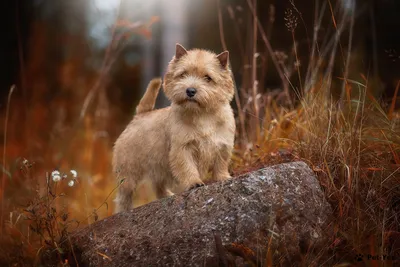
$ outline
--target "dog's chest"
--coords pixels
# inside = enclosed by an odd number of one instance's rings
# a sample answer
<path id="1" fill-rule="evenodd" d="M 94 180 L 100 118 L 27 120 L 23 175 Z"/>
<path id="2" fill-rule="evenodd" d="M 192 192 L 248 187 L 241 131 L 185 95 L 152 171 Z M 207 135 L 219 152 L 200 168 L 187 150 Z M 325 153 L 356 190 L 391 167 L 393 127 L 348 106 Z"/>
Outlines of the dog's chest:
<path id="1" fill-rule="evenodd" d="M 198 139 L 195 143 L 195 156 L 200 173 L 202 176 L 206 174 L 210 169 L 212 169 L 214 163 L 218 155 L 219 150 L 221 145 L 218 141 L 218 139 L 212 136 L 206 136 L 208 137 L 203 137 Z"/>
<path id="2" fill-rule="evenodd" d="M 175 129 L 179 129 L 181 134 L 183 145 L 187 146 L 191 148 L 195 159 L 199 168 L 203 171 L 207 172 L 212 167 L 220 153 L 220 150 L 227 146 L 230 146 L 229 139 L 230 132 L 228 126 L 224 121 L 212 117 L 208 118 L 198 119 L 189 123 L 181 125 Z"/>
<path id="3" fill-rule="evenodd" d="M 200 155 L 198 156 L 205 158 L 209 158 L 214 156 L 214 154 L 216 154 L 220 145 L 220 142 L 217 137 L 213 136 L 205 136 L 200 138 L 199 138 L 197 142 L 197 149 Z"/>
<path id="4" fill-rule="evenodd" d="M 194 143 L 196 148 L 196 159 L 197 157 L 199 167 L 203 169 L 207 172 L 213 165 L 222 148 L 226 145 L 227 141 L 224 138 L 224 130 L 220 127 L 214 125 L 201 129 L 204 131 L 197 132 Z"/>

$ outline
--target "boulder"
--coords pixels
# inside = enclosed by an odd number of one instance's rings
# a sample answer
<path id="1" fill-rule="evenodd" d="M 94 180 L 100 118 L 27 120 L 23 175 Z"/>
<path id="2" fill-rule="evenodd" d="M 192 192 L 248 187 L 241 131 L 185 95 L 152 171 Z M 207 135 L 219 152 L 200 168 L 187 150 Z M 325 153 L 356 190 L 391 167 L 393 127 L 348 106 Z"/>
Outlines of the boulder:
<path id="1" fill-rule="evenodd" d="M 266 266 L 267 261 L 272 264 L 295 265 L 308 259 L 315 262 L 327 248 L 327 234 L 331 211 L 313 171 L 303 162 L 292 162 L 264 168 L 223 182 L 213 183 L 178 195 L 158 200 L 130 211 L 117 214 L 97 222 L 71 235 L 71 242 L 74 256 L 70 255 L 69 261 L 72 265 L 78 261 L 79 266 L 255 266 Z"/>

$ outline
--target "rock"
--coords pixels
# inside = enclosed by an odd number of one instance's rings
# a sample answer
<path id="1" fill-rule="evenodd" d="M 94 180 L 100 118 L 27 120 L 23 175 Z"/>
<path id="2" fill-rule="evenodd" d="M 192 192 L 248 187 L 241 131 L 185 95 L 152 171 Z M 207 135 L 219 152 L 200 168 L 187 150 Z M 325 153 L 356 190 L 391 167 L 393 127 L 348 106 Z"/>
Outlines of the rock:
<path id="1" fill-rule="evenodd" d="M 75 257 L 69 256 L 70 264 L 77 258 L 79 266 L 246 266 L 250 262 L 263 267 L 267 258 L 281 264 L 297 265 L 305 254 L 311 261 L 322 255 L 327 246 L 326 231 L 331 210 L 312 170 L 303 162 L 293 162 L 265 168 L 227 181 L 215 183 L 175 196 L 159 200 L 137 208 L 132 211 L 120 213 L 95 223 L 79 231 L 71 236 Z"/>

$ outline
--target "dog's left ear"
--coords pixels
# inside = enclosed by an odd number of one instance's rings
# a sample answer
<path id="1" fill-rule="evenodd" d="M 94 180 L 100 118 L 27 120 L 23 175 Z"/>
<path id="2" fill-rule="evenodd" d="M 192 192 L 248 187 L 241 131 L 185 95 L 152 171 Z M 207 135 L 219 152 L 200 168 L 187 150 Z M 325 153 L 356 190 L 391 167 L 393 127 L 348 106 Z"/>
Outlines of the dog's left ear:
<path id="1" fill-rule="evenodd" d="M 181 45 L 182 44 L 176 43 L 176 51 L 175 58 L 178 60 L 183 56 L 187 54 L 187 50 Z"/>
<path id="2" fill-rule="evenodd" d="M 225 68 L 227 67 L 229 60 L 229 51 L 225 51 L 223 52 L 218 55 L 217 54 L 217 59 L 218 59 L 222 67 Z"/>

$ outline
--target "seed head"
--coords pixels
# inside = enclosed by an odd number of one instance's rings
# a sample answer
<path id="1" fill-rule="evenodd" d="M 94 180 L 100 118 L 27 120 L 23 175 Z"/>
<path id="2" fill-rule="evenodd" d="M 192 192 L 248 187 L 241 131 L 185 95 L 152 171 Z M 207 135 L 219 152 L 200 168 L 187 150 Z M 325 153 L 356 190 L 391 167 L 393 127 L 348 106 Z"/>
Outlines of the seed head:
<path id="1" fill-rule="evenodd" d="M 298 23 L 298 19 L 296 15 L 294 14 L 292 8 L 291 10 L 290 8 L 285 11 L 285 15 L 284 20 L 285 20 L 285 24 L 289 31 L 293 32 L 296 28 Z"/>
<path id="2" fill-rule="evenodd" d="M 70 170 L 71 175 L 72 173 L 73 178 L 76 178 L 77 176 L 77 171 L 75 170 Z"/>
<path id="3" fill-rule="evenodd" d="M 59 174 L 54 174 L 56 175 L 52 175 L 52 179 L 54 182 L 58 182 L 61 181 L 62 178 L 61 177 Z"/>

